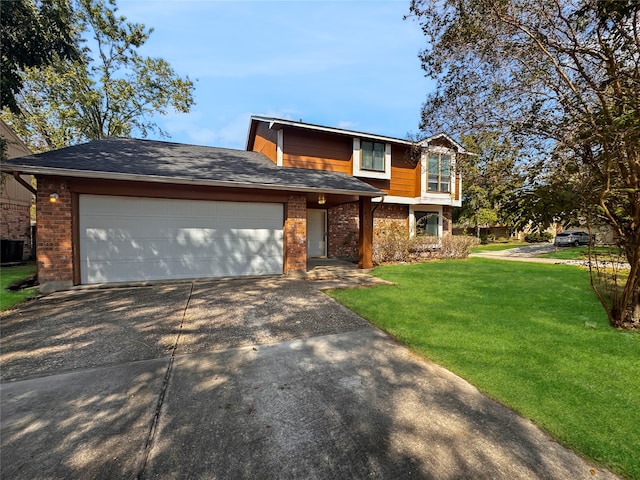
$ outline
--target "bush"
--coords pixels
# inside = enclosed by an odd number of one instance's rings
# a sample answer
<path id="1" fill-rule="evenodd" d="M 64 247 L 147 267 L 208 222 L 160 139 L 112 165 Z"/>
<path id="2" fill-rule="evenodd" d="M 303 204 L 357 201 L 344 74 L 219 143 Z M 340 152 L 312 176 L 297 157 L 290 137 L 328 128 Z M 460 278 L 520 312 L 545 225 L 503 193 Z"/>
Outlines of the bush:
<path id="1" fill-rule="evenodd" d="M 530 243 L 548 243 L 553 239 L 553 235 L 548 232 L 544 232 L 540 233 L 536 232 L 537 233 L 532 233 L 526 234 L 524 238 L 525 242 Z"/>
<path id="2" fill-rule="evenodd" d="M 378 264 L 403 261 L 407 261 L 411 248 L 411 239 L 406 228 L 395 223 L 390 223 L 383 226 L 376 227 L 374 230 L 373 251 L 373 261 Z"/>
<path id="3" fill-rule="evenodd" d="M 377 227 L 374 231 L 373 254 L 373 261 L 377 264 L 400 262 L 412 262 L 427 259 L 450 258 L 465 258 L 470 254 L 473 247 L 479 244 L 479 240 L 475 237 L 446 235 L 442 238 L 426 236 L 410 237 L 405 225 L 395 223 Z"/>
<path id="4" fill-rule="evenodd" d="M 480 242 L 476 237 L 466 236 L 461 236 L 445 235 L 441 240 L 441 246 L 438 257 L 441 258 L 465 258 L 469 256 L 473 247 L 477 246 Z"/>

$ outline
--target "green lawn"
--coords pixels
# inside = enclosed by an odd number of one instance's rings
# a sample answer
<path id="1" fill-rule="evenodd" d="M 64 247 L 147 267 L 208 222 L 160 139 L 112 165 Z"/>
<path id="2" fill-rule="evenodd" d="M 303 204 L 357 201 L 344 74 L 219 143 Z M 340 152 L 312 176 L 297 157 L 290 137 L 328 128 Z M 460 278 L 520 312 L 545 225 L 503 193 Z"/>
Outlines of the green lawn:
<path id="1" fill-rule="evenodd" d="M 33 264 L 27 264 L 27 265 L 7 267 L 0 268 L 0 312 L 12 308 L 16 305 L 36 295 L 38 290 L 32 288 L 16 291 L 9 291 L 5 288 L 13 282 L 28 277 L 36 272 L 36 266 Z"/>
<path id="2" fill-rule="evenodd" d="M 576 260 L 587 259 L 589 255 L 588 248 L 589 247 L 584 246 L 580 247 L 559 247 L 555 251 L 538 255 L 538 257 L 568 260 Z M 620 249 L 608 247 L 596 247 L 595 253 L 600 256 L 617 255 Z"/>
<path id="3" fill-rule="evenodd" d="M 374 274 L 397 284 L 392 286 L 333 291 L 329 294 L 392 335 L 418 353 L 455 372 L 486 393 L 537 423 L 560 442 L 589 459 L 631 479 L 640 479 L 640 335 L 614 330 L 608 326 L 607 317 L 591 289 L 587 270 L 572 266 L 513 262 L 479 258 L 379 267 Z"/>

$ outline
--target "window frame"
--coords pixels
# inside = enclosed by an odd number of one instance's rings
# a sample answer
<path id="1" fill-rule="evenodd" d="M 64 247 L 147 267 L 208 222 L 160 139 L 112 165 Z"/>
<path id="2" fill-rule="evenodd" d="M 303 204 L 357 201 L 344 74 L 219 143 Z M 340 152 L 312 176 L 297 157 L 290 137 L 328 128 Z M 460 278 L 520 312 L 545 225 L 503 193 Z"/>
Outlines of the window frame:
<path id="1" fill-rule="evenodd" d="M 452 172 L 453 156 L 452 152 L 444 152 L 431 150 L 427 152 L 427 176 L 426 191 L 429 192 L 445 193 L 449 194 L 452 193 Z M 432 161 L 432 157 L 436 157 L 437 161 L 437 167 L 435 173 L 431 171 Z M 448 161 L 446 168 L 448 175 L 444 175 L 445 165 L 443 161 L 443 157 L 447 157 Z M 436 185 L 436 188 L 431 188 L 432 183 Z M 432 177 L 437 177 L 433 183 Z M 446 183 L 447 187 L 443 188 Z"/>
<path id="2" fill-rule="evenodd" d="M 356 177 L 372 178 L 376 179 L 389 180 L 391 179 L 391 144 L 375 139 L 364 137 L 353 137 L 352 175 Z M 384 145 L 384 170 L 374 170 L 363 168 L 362 163 L 363 157 L 362 142 L 369 142 L 373 144 L 379 144 Z"/>
<path id="3" fill-rule="evenodd" d="M 444 211 L 442 206 L 423 204 L 421 205 L 411 205 L 409 208 L 409 216 L 410 236 L 414 237 L 418 236 L 418 228 L 417 224 L 421 213 L 437 215 L 437 235 L 433 237 L 442 238 L 444 231 Z"/>
<path id="4" fill-rule="evenodd" d="M 414 212 L 415 230 L 415 237 L 425 236 L 434 237 L 440 238 L 440 212 L 436 211 L 419 210 Z M 432 221 L 431 223 L 427 220 L 423 233 L 420 232 L 418 225 L 421 219 L 427 217 L 427 219 L 435 217 L 435 225 Z M 429 225 L 435 228 L 435 232 L 430 234 L 429 230 Z"/>
<path id="5" fill-rule="evenodd" d="M 436 146 L 423 149 L 421 161 L 422 163 L 421 188 L 422 196 L 431 195 L 445 195 L 454 197 L 456 193 L 458 175 L 456 172 L 456 151 L 449 148 Z M 430 160 L 432 156 L 437 158 L 437 173 L 430 173 Z M 443 175 L 446 171 L 446 167 L 443 171 L 443 157 L 449 157 L 448 175 Z M 438 175 L 436 179 L 431 177 Z M 433 185 L 437 185 L 434 190 Z M 443 189 L 443 185 L 448 185 L 444 188 Z"/>
<path id="6" fill-rule="evenodd" d="M 360 157 L 360 169 L 363 170 L 375 172 L 385 172 L 385 158 L 386 148 L 384 143 L 367 140 L 361 140 L 360 145 L 361 156 Z M 366 156 L 365 153 L 365 144 L 371 146 L 371 158 L 370 156 L 371 165 L 365 165 Z M 381 161 L 381 168 L 375 168 L 376 160 Z M 376 153 L 380 154 L 380 158 L 376 158 Z"/>

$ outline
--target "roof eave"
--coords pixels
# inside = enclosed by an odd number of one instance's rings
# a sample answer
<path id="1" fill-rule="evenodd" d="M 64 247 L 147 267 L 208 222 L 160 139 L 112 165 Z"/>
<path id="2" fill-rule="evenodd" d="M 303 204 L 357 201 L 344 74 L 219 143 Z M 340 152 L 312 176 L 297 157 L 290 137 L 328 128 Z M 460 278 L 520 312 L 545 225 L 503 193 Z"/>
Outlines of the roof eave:
<path id="1" fill-rule="evenodd" d="M 250 121 L 261 121 L 269 124 L 269 129 L 277 130 L 284 126 L 288 126 L 323 132 L 355 137 L 365 138 L 375 140 L 400 144 L 409 146 L 414 143 L 410 141 L 386 136 L 367 133 L 331 127 L 328 127 L 300 122 L 269 117 L 256 116 L 252 116 Z"/>
<path id="2" fill-rule="evenodd" d="M 375 192 L 371 191 L 345 189 L 283 185 L 264 183 L 256 183 L 200 179 L 184 177 L 172 177 L 152 175 L 143 175 L 108 172 L 79 170 L 43 167 L 14 165 L 3 163 L 0 167 L 0 171 L 11 173 L 15 171 L 20 173 L 36 175 L 45 175 L 66 177 L 96 179 L 104 179 L 126 181 L 135 181 L 170 184 L 197 185 L 217 187 L 244 188 L 262 190 L 276 190 L 294 192 L 316 192 L 328 194 L 355 195 L 375 198 L 385 196 L 385 192 L 379 190 Z"/>

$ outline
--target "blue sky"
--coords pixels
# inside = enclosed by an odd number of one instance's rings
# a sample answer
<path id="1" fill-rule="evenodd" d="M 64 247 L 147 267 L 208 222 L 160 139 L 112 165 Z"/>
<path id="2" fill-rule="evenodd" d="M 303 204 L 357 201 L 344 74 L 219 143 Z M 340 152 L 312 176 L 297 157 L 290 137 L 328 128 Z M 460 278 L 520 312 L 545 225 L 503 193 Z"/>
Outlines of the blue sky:
<path id="1" fill-rule="evenodd" d="M 140 51 L 143 55 L 165 58 L 180 76 L 188 75 L 195 83 L 195 103 L 189 114 L 171 114 L 157 118 L 157 123 L 170 134 L 170 141 L 244 149 L 250 115 L 264 115 L 402 138 L 418 132 L 421 106 L 433 83 L 423 75 L 418 56 L 426 41 L 416 21 L 403 19 L 409 8 L 409 0 L 305 0 L 274 1 L 164 0 L 118 0 L 119 12 L 133 22 L 142 23 L 155 30 Z"/>

